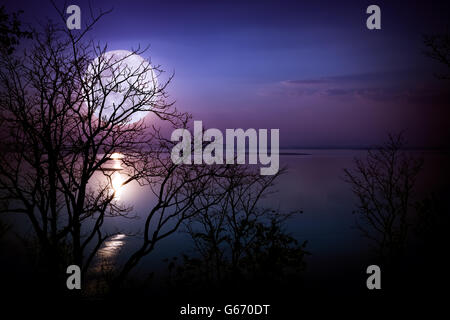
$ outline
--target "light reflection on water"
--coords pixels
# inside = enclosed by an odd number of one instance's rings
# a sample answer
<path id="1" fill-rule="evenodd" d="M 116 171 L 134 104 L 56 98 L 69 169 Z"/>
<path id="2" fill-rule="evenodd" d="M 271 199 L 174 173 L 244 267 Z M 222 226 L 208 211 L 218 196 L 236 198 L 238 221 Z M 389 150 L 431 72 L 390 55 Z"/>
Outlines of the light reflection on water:
<path id="1" fill-rule="evenodd" d="M 124 183 L 126 179 L 125 175 L 120 172 L 124 169 L 122 166 L 122 162 L 123 154 L 119 153 L 113 153 L 109 158 L 107 162 L 101 167 L 100 171 L 102 171 L 110 177 L 110 190 L 111 194 L 114 194 L 114 198 L 116 201 L 120 199 L 124 189 L 123 183 Z"/>
<path id="2" fill-rule="evenodd" d="M 124 185 L 124 183 L 127 179 L 126 169 L 123 164 L 124 155 L 120 153 L 113 153 L 97 172 L 99 173 L 95 175 L 90 182 L 93 189 L 99 186 L 104 186 L 105 184 L 111 195 L 114 194 L 114 200 L 123 204 L 133 203 L 133 196 L 139 188 L 135 183 Z M 113 271 L 117 268 L 118 258 L 123 247 L 128 240 L 126 234 L 119 233 L 112 236 L 105 241 L 97 252 L 91 268 L 94 274 Z M 115 219 L 111 219 L 107 224 L 106 232 L 113 232 L 118 226 L 122 226 L 123 222 L 119 222 Z"/>
<path id="3" fill-rule="evenodd" d="M 114 199 L 119 201 L 122 194 L 124 188 L 123 184 L 125 180 L 125 177 L 119 172 L 114 172 L 112 176 L 111 177 L 111 192 L 115 193 L 114 194 Z"/>
<path id="4" fill-rule="evenodd" d="M 124 234 L 117 234 L 112 237 L 104 242 L 103 246 L 99 249 L 96 256 L 96 260 L 93 268 L 94 272 L 106 271 L 110 271 L 114 269 L 114 266 L 118 255 L 121 249 L 125 243 L 126 235 Z"/>
<path id="5" fill-rule="evenodd" d="M 355 227 L 355 217 L 353 213 L 356 200 L 351 190 L 343 178 L 343 168 L 352 168 L 354 164 L 354 157 L 365 157 L 366 150 L 284 150 L 285 154 L 280 156 L 280 166 L 288 166 L 288 173 L 279 178 L 276 185 L 277 193 L 260 201 L 262 207 L 280 208 L 285 212 L 301 209 L 304 213 L 293 217 L 285 229 L 299 241 L 308 240 L 308 250 L 315 255 L 308 262 L 308 268 L 314 272 L 326 274 L 330 263 L 346 265 L 347 258 L 364 258 L 368 251 L 368 244 Z M 104 223 L 109 227 L 108 231 L 121 230 L 130 234 L 138 232 L 142 227 L 143 219 L 155 200 L 148 188 L 140 186 L 136 183 L 122 184 L 126 178 L 125 169 L 121 159 L 111 159 L 107 164 L 110 169 L 119 169 L 122 163 L 122 171 L 115 171 L 111 176 L 112 188 L 116 188 L 116 196 L 120 197 L 120 202 L 132 205 L 138 219 L 127 219 L 119 217 Z M 191 243 L 184 233 L 177 233 L 158 244 L 153 253 L 142 261 L 142 268 L 147 270 L 162 269 L 167 266 L 161 261 L 165 258 L 176 256 L 191 250 Z M 424 154 L 425 165 L 418 183 L 418 193 L 423 194 L 427 190 L 446 183 L 448 155 L 428 152 Z M 99 260 L 103 259 L 110 270 L 123 257 L 127 258 L 137 247 L 139 241 L 134 237 L 119 234 L 107 240 L 98 253 Z M 99 180 L 106 178 L 100 172 Z M 417 151 L 417 157 L 423 153 Z"/>
<path id="6" fill-rule="evenodd" d="M 111 259 L 115 257 L 118 253 L 118 252 L 124 243 L 123 239 L 127 236 L 123 234 L 118 234 L 118 235 L 113 236 L 110 240 L 106 241 L 103 247 L 99 251 L 99 256 L 103 258 L 107 258 Z"/>

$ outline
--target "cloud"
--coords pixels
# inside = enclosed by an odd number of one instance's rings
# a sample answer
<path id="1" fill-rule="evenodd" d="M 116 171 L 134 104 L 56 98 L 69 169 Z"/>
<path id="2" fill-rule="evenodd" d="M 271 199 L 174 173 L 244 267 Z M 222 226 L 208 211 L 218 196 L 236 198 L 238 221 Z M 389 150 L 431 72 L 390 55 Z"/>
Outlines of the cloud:
<path id="1" fill-rule="evenodd" d="M 322 84 L 327 83 L 331 80 L 323 78 L 325 79 L 316 79 L 298 80 L 289 80 L 282 82 L 285 83 L 287 85 L 299 85 Z"/>
<path id="2" fill-rule="evenodd" d="M 447 101 L 450 95 L 449 91 L 442 82 L 438 82 L 429 75 L 416 71 L 400 71 L 401 72 L 366 73 L 316 78 L 289 80 L 285 80 L 278 84 L 278 92 L 282 94 L 298 96 L 317 96 L 335 98 L 360 99 L 366 99 L 374 101 L 405 101 L 421 103 L 427 102 L 440 102 Z"/>

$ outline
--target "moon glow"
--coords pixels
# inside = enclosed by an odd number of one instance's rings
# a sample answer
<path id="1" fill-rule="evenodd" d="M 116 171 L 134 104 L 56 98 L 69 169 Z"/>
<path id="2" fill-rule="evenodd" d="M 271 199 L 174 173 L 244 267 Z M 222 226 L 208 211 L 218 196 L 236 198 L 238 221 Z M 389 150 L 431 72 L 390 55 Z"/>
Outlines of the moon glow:
<path id="1" fill-rule="evenodd" d="M 98 117 L 108 119 L 119 114 L 128 115 L 128 123 L 133 123 L 142 120 L 148 113 L 151 108 L 150 105 L 156 96 L 156 92 L 158 86 L 156 76 L 150 64 L 146 59 L 135 53 L 125 50 L 115 50 L 107 52 L 93 60 L 88 69 L 87 75 L 98 75 L 100 72 L 100 77 L 90 77 L 87 83 L 93 84 L 94 95 L 99 104 L 95 108 L 94 114 Z M 152 99 L 148 99 L 150 92 L 155 93 Z M 132 108 L 138 106 L 140 110 L 132 112 Z M 99 105 L 104 101 L 104 106 Z M 146 104 L 142 104 L 145 100 Z"/>

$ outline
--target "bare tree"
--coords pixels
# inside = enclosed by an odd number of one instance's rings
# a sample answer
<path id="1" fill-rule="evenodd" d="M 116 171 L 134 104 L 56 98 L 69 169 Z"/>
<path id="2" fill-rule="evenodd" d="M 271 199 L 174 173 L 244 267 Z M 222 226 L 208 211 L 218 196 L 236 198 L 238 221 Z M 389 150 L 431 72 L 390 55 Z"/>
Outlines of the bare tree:
<path id="1" fill-rule="evenodd" d="M 22 28 L 21 23 L 18 17 L 23 11 L 14 12 L 10 14 L 7 13 L 4 6 L 0 6 L 0 41 L 1 49 L 4 53 L 8 54 L 12 54 L 19 43 L 20 39 L 25 38 L 31 38 L 31 32 L 27 31 Z"/>
<path id="2" fill-rule="evenodd" d="M 27 216 L 42 250 L 55 275 L 63 275 L 59 267 L 68 263 L 61 260 L 60 246 L 69 240 L 71 253 L 70 262 L 80 266 L 85 273 L 95 254 L 108 235 L 103 231 L 102 227 L 106 218 L 127 215 L 130 210 L 116 202 L 110 184 L 106 183 L 95 190 L 89 189 L 89 182 L 116 151 L 123 154 L 127 169 L 125 184 L 135 180 L 144 183 L 173 171 L 155 164 L 169 147 L 156 126 L 146 127 L 144 121 L 131 122 L 133 115 L 140 112 L 152 113 L 155 117 L 172 126 L 184 127 L 189 116 L 178 112 L 167 100 L 166 88 L 172 77 L 165 82 L 156 84 L 155 79 L 162 72 L 159 67 L 144 63 L 134 70 L 128 67 L 125 60 L 132 56 L 143 54 L 145 50 L 135 49 L 126 56 L 112 57 L 105 55 L 107 48 L 86 39 L 87 33 L 104 13 L 100 13 L 81 31 L 70 31 L 63 27 L 49 23 L 44 30 L 34 30 L 30 49 L 19 54 L 2 54 L 0 62 L 0 121 L 6 133 L 0 158 L 0 194 L 3 212 L 22 214 Z M 123 99 L 111 102 L 108 97 L 120 90 Z M 102 171 L 107 181 L 111 179 L 111 172 Z"/>
<path id="3" fill-rule="evenodd" d="M 179 165 L 172 162 L 170 152 L 174 144 L 162 133 L 163 129 L 186 128 L 191 115 L 177 111 L 168 98 L 166 89 L 172 78 L 160 83 L 162 69 L 145 61 L 136 66 L 126 65 L 129 59 L 144 54 L 145 50 L 136 49 L 124 54 L 107 54 L 107 47 L 89 40 L 88 33 L 105 13 L 99 13 L 80 31 L 67 29 L 56 24 L 48 23 L 43 30 L 33 30 L 33 39 L 24 51 L 0 55 L 0 121 L 6 132 L 0 158 L 0 213 L 21 214 L 26 216 L 33 230 L 49 274 L 58 278 L 65 276 L 64 268 L 69 264 L 77 264 L 85 275 L 105 240 L 112 235 L 105 231 L 105 220 L 121 216 L 131 216 L 132 209 L 115 200 L 115 192 L 111 189 L 112 172 L 103 169 L 114 153 L 121 153 L 125 178 L 122 185 L 135 182 L 148 187 L 156 199 L 156 204 L 145 212 L 140 245 L 129 257 L 113 282 L 113 288 L 120 288 L 135 266 L 154 249 L 158 242 L 176 232 L 184 222 L 230 198 L 229 190 L 243 185 L 232 183 L 225 190 L 219 186 L 246 172 L 233 170 L 227 165 Z M 143 113 L 152 115 L 155 120 L 150 127 L 142 120 L 134 121 L 136 116 Z M 95 187 L 90 182 L 98 172 L 104 175 L 105 182 Z M 253 175 L 256 184 L 262 182 Z M 243 249 L 235 247 L 236 253 Z"/>
<path id="4" fill-rule="evenodd" d="M 353 192 L 358 199 L 357 212 L 358 216 L 357 225 L 363 235 L 372 240 L 379 255 L 382 259 L 388 261 L 402 253 L 407 237 L 412 216 L 413 202 L 412 204 L 413 191 L 417 176 L 421 169 L 424 162 L 420 159 L 416 159 L 403 150 L 404 142 L 402 134 L 395 136 L 389 135 L 389 141 L 384 145 L 374 150 L 369 150 L 366 159 L 355 159 L 355 170 L 345 169 L 345 179 L 352 187 Z"/>
<path id="5" fill-rule="evenodd" d="M 447 67 L 447 72 L 442 73 L 437 75 L 438 79 L 443 79 L 450 80 L 450 75 L 448 72 L 448 68 L 450 68 L 450 36 L 447 31 L 447 33 L 436 35 L 428 35 L 424 36 L 424 43 L 427 48 L 425 52 L 426 55 Z"/>
<path id="6" fill-rule="evenodd" d="M 221 178 L 219 185 L 214 186 L 215 189 L 220 188 L 225 196 L 219 202 L 191 218 L 185 224 L 185 229 L 192 239 L 194 244 L 194 252 L 197 256 L 190 257 L 185 254 L 183 264 L 177 266 L 176 281 L 198 282 L 219 285 L 232 281 L 250 280 L 261 277 L 266 281 L 270 279 L 283 278 L 288 272 L 295 273 L 303 269 L 304 265 L 304 257 L 307 253 L 304 249 L 306 242 L 300 245 L 283 230 L 283 223 L 296 212 L 284 214 L 271 209 L 262 207 L 261 200 L 273 192 L 274 182 L 284 170 L 273 176 L 261 176 L 256 172 L 246 167 L 229 168 L 228 175 Z M 173 269 L 174 263 L 169 265 Z"/>

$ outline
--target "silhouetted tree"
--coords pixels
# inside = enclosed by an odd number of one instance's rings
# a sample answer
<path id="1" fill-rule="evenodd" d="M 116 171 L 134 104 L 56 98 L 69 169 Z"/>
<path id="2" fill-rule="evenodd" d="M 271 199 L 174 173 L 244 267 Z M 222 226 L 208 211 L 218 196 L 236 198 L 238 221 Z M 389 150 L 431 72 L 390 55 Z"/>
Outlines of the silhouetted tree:
<path id="1" fill-rule="evenodd" d="M 273 176 L 261 176 L 245 168 L 230 168 L 229 176 L 223 178 L 220 185 L 225 195 L 218 204 L 213 206 L 188 220 L 185 225 L 186 230 L 193 240 L 194 248 L 194 256 L 183 255 L 182 263 L 177 265 L 172 260 L 169 264 L 175 284 L 195 287 L 199 285 L 212 285 L 221 286 L 244 281 L 252 281 L 258 279 L 267 284 L 268 281 L 286 280 L 289 275 L 298 275 L 305 267 L 304 256 L 309 253 L 305 250 L 306 242 L 300 245 L 296 240 L 284 231 L 284 222 L 295 213 L 284 214 L 268 209 L 261 208 L 261 200 L 271 192 L 274 182 L 282 171 Z"/>
<path id="2" fill-rule="evenodd" d="M 448 184 L 434 189 L 422 199 L 415 204 L 418 214 L 416 229 L 417 234 L 422 241 L 424 246 L 422 249 L 424 253 L 433 259 L 438 259 L 443 258 L 441 253 L 446 251 L 447 231 L 450 225 L 450 209 L 448 200 L 450 190 Z M 450 73 L 448 68 L 450 68 L 450 36 L 448 32 L 436 35 L 428 35 L 424 37 L 424 43 L 427 49 L 425 52 L 426 55 L 440 63 L 448 71 L 437 75 L 438 78 L 446 80 L 450 79 Z"/>
<path id="3" fill-rule="evenodd" d="M 388 261 L 402 254 L 411 222 L 413 209 L 413 191 L 417 176 L 422 167 L 423 161 L 415 158 L 402 149 L 404 145 L 403 136 L 400 134 L 396 136 L 389 135 L 389 141 L 384 145 L 373 150 L 369 150 L 365 159 L 355 159 L 355 169 L 345 169 L 345 180 L 351 185 L 352 189 L 358 200 L 356 213 L 358 214 L 357 225 L 363 235 L 372 240 L 375 245 L 375 249 L 383 261 Z"/>
<path id="4" fill-rule="evenodd" d="M 0 59 L 0 119 L 5 135 L 0 156 L 0 213 L 25 215 L 30 223 L 49 277 L 55 277 L 55 285 L 62 285 L 66 266 L 71 263 L 80 266 L 84 276 L 102 244 L 111 236 L 104 228 L 105 220 L 121 216 L 130 216 L 132 209 L 115 200 L 115 191 L 111 188 L 112 172 L 102 168 L 115 152 L 122 154 L 124 180 L 122 185 L 135 181 L 149 187 L 157 202 L 144 213 L 143 231 L 139 234 L 141 243 L 117 272 L 113 281 L 114 288 L 120 288 L 130 273 L 146 255 L 152 252 L 158 242 L 176 232 L 185 221 L 221 203 L 230 190 L 222 188 L 223 183 L 246 171 L 234 172 L 226 165 L 179 165 L 172 162 L 170 152 L 175 143 L 167 139 L 161 131 L 186 127 L 191 115 L 177 111 L 168 99 L 166 89 L 172 78 L 156 81 L 163 71 L 157 66 L 142 62 L 137 69 L 126 65 L 126 59 L 143 54 L 145 50 L 136 49 L 124 55 L 106 55 L 107 47 L 89 40 L 87 34 L 106 12 L 101 13 L 80 30 L 68 30 L 65 25 L 64 12 L 59 10 L 62 24 L 48 23 L 43 29 L 33 30 L 33 38 L 26 50 L 12 53 L 2 52 Z M 150 114 L 156 120 L 148 127 L 143 119 L 132 123 L 133 116 L 143 112 Z M 105 182 L 95 186 L 90 184 L 96 172 L 103 174 Z M 122 93 L 117 99 L 116 92 Z"/>
<path id="5" fill-rule="evenodd" d="M 438 78 L 443 79 L 449 80 L 450 78 L 449 67 L 450 69 L 450 36 L 447 32 L 443 34 L 435 35 L 428 35 L 424 36 L 424 43 L 427 48 L 425 54 L 431 58 L 439 62 L 443 65 L 447 67 L 447 71 L 437 75 Z"/>
<path id="6" fill-rule="evenodd" d="M 166 88 L 170 81 L 156 83 L 155 78 L 162 72 L 159 67 L 142 64 L 135 71 L 124 65 L 124 60 L 134 55 L 143 54 L 143 50 L 134 50 L 125 56 L 109 58 L 105 54 L 107 47 L 96 44 L 86 39 L 86 34 L 104 13 L 102 13 L 83 29 L 70 31 L 63 25 L 47 24 L 44 30 L 34 30 L 32 43 L 27 51 L 14 54 L 5 51 L 0 57 L 0 108 L 1 122 L 6 133 L 0 157 L 0 193 L 3 212 L 27 215 L 52 275 L 64 275 L 62 268 L 70 262 L 62 260 L 61 248 L 71 251 L 70 264 L 78 264 L 85 273 L 99 248 L 109 236 L 103 229 L 105 219 L 128 214 L 131 210 L 114 200 L 115 195 L 111 190 L 111 171 L 102 171 L 102 167 L 116 151 L 123 155 L 125 184 L 135 180 L 142 184 L 169 186 L 178 206 L 182 205 L 181 192 L 186 191 L 190 200 L 198 195 L 203 184 L 196 184 L 203 176 L 198 168 L 181 167 L 173 165 L 168 155 L 171 145 L 161 136 L 159 126 L 146 127 L 143 120 L 131 123 L 132 116 L 139 112 L 151 113 L 169 127 L 184 128 L 189 115 L 177 111 L 166 99 Z M 151 219 L 156 219 L 158 210 L 166 210 L 169 203 L 162 198 L 160 203 L 152 209 L 146 227 L 147 233 Z M 89 187 L 89 183 L 95 172 L 103 172 L 106 182 L 97 188 Z M 160 224 L 164 225 L 173 218 L 180 217 L 186 208 L 176 207 L 166 219 L 161 219 Z M 119 90 L 123 95 L 122 100 L 108 98 Z M 148 232 L 144 239 L 146 246 L 149 238 Z M 124 83 L 128 85 L 125 91 L 120 88 Z M 167 192 L 161 190 L 160 195 L 167 196 Z M 159 235 L 152 243 L 163 237 Z"/>
<path id="7" fill-rule="evenodd" d="M 21 27 L 21 23 L 18 17 L 22 12 L 22 11 L 17 12 L 10 14 L 7 13 L 5 7 L 1 5 L 0 10 L 0 41 L 1 49 L 7 54 L 11 54 L 13 53 L 21 38 L 31 38 L 31 32 L 23 30 Z"/>

